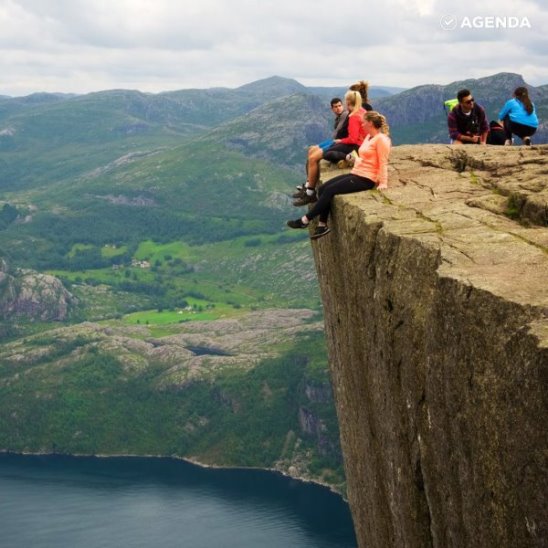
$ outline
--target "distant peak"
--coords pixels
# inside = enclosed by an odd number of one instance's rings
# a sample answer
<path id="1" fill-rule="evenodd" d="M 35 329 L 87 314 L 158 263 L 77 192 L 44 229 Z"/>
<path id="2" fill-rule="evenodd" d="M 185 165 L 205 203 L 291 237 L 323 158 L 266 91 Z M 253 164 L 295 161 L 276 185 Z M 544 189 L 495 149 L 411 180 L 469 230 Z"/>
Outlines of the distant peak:
<path id="1" fill-rule="evenodd" d="M 273 76 L 262 79 L 243 85 L 236 89 L 247 91 L 268 90 L 276 91 L 281 89 L 285 91 L 296 92 L 305 90 L 306 88 L 296 80 L 278 76 Z"/>

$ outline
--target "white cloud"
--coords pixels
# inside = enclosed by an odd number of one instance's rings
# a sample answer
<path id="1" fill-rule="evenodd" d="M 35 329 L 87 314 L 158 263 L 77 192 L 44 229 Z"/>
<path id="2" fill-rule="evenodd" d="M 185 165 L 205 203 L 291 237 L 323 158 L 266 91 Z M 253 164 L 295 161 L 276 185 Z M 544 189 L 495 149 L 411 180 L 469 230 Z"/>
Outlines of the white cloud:
<path id="1" fill-rule="evenodd" d="M 412 86 L 430 82 L 443 83 L 463 78 L 484 76 L 502 71 L 521 73 L 532 84 L 548 83 L 548 47 L 545 36 L 548 26 L 548 11 L 541 0 L 485 0 L 477 7 L 471 4 L 460 5 L 448 0 L 387 0 L 382 4 L 346 5 L 324 0 L 262 0 L 202 0 L 191 2 L 170 0 L 0 0 L 0 94 L 19 95 L 41 90 L 52 91 L 81 92 L 120 87 L 154 91 L 191 87 L 234 86 L 275 74 L 295 78 L 305 84 L 344 85 L 358 78 L 365 78 L 378 85 Z M 460 28 L 465 16 L 527 17 L 532 28 L 516 29 Z M 458 24 L 453 30 L 444 30 L 441 20 L 443 16 L 453 16 Z"/>

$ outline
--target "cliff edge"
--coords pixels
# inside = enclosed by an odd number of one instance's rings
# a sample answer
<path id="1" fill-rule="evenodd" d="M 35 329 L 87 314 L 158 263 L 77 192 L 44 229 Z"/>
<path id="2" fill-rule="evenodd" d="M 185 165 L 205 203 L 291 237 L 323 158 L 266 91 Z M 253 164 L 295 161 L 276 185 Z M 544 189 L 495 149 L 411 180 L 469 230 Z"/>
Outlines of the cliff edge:
<path id="1" fill-rule="evenodd" d="M 502 547 L 543 546 L 548 538 L 546 507 L 546 403 L 548 343 L 548 147 L 453 147 L 441 145 L 395 146 L 391 158 L 389 190 L 336 197 L 331 221 L 332 233 L 312 244 L 324 306 L 329 355 L 348 484 L 348 495 L 360 547 Z"/>

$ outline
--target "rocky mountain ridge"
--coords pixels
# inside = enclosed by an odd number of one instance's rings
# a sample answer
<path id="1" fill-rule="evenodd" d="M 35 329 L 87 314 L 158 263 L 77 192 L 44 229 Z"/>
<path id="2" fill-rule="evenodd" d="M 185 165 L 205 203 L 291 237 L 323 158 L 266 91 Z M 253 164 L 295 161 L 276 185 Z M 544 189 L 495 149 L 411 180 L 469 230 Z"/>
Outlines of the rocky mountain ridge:
<path id="1" fill-rule="evenodd" d="M 72 305 L 76 302 L 75 298 L 67 291 L 59 279 L 53 276 L 26 269 L 17 269 L 11 270 L 5 260 L 0 257 L 0 319 L 5 320 L 16 317 L 20 320 L 63 321 L 67 319 Z"/>

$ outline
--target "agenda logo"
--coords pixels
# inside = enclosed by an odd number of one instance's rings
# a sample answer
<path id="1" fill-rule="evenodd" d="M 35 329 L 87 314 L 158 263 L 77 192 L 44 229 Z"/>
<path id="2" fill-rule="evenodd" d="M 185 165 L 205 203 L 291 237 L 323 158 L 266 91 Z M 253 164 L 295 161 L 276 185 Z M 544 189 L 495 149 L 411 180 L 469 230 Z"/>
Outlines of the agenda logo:
<path id="1" fill-rule="evenodd" d="M 458 28 L 463 29 L 516 29 L 533 28 L 528 17 L 506 16 L 474 16 L 472 17 L 466 16 L 460 19 L 453 15 L 443 15 L 440 20 L 440 25 L 443 30 L 454 30 Z"/>

